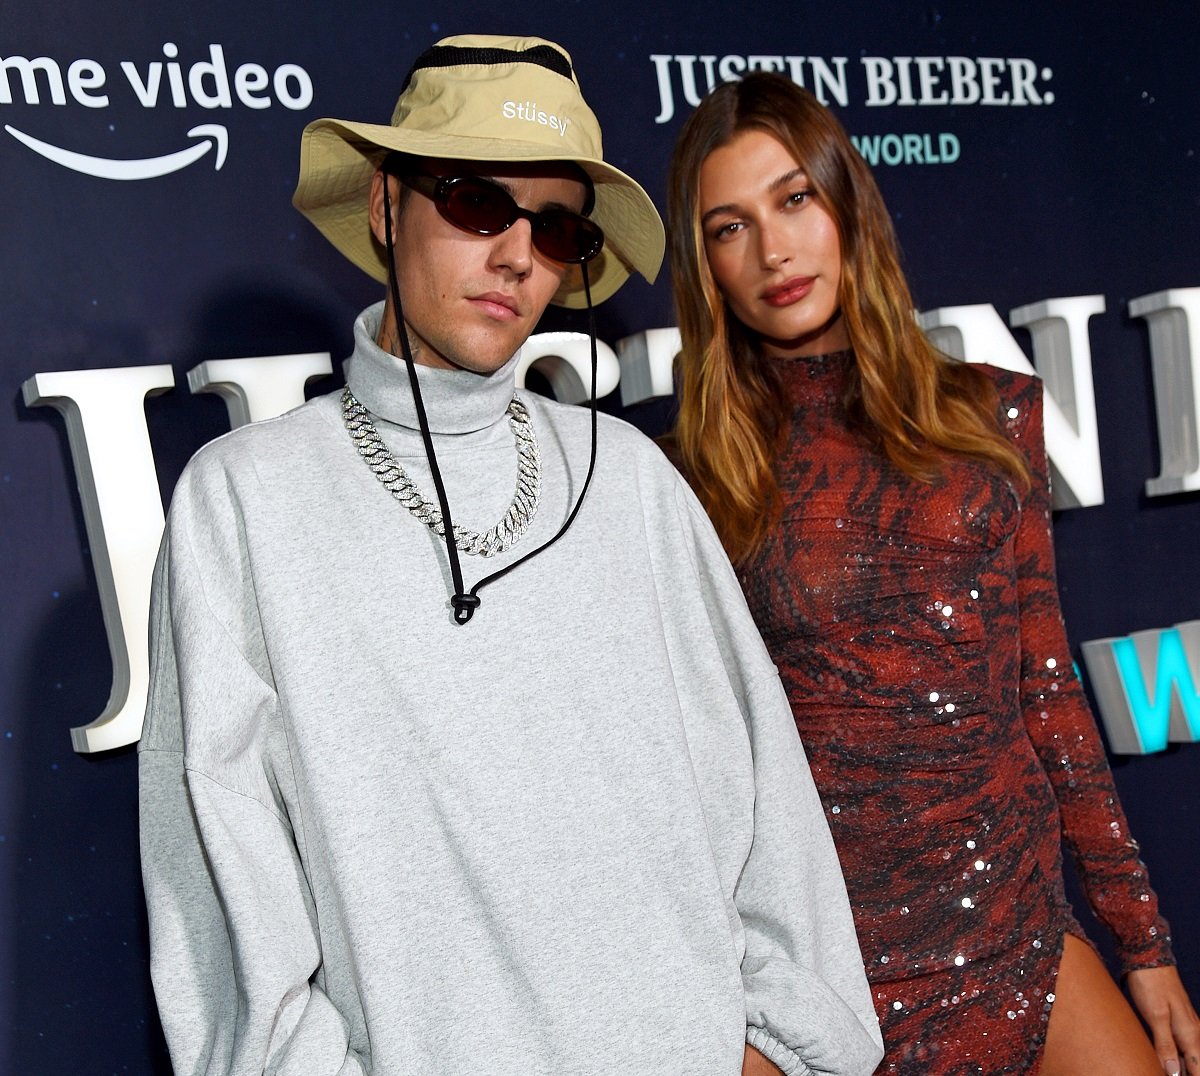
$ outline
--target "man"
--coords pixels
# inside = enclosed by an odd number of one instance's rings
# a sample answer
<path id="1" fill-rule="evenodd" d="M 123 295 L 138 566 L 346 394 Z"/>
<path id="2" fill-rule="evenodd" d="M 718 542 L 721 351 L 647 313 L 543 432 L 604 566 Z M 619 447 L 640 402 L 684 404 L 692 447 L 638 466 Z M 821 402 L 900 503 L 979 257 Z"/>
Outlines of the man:
<path id="1" fill-rule="evenodd" d="M 176 1073 L 583 1074 L 869 1073 L 882 1052 L 838 866 L 781 687 L 707 519 L 656 448 L 626 425 L 593 414 L 515 390 L 515 353 L 551 300 L 569 306 L 610 296 L 634 268 L 652 280 L 662 256 L 662 225 L 642 188 L 602 160 L 599 131 L 562 49 L 537 39 L 450 38 L 419 58 L 388 127 L 319 120 L 306 130 L 296 203 L 348 257 L 388 284 L 388 299 L 359 317 L 345 391 L 218 439 L 198 453 L 177 486 L 156 579 L 151 696 L 141 748 L 143 853 L 156 993 Z M 466 589 L 480 554 L 498 571 Z"/>

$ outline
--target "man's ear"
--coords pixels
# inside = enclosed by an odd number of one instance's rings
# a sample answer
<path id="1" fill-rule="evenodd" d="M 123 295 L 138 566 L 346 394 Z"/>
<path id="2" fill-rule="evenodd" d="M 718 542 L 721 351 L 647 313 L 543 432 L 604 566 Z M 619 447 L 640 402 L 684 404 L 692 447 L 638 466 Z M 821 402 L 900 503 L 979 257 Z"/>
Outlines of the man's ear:
<path id="1" fill-rule="evenodd" d="M 368 213 L 370 226 L 373 234 L 381 246 L 386 246 L 386 236 L 384 218 L 384 183 L 390 184 L 388 192 L 392 213 L 393 241 L 398 233 L 401 193 L 399 181 L 396 177 L 386 175 L 381 169 L 377 169 L 372 177 L 368 200 Z"/>

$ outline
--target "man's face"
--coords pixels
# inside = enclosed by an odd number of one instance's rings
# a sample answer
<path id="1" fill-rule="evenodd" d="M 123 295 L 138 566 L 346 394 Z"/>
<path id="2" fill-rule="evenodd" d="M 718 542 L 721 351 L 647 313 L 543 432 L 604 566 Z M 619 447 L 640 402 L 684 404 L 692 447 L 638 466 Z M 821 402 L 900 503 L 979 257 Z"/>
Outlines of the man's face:
<path id="1" fill-rule="evenodd" d="M 566 267 L 540 253 L 532 244 L 530 222 L 522 218 L 497 236 L 479 236 L 463 230 L 443 218 L 429 196 L 410 190 L 402 200 L 400 180 L 377 172 L 371 194 L 371 226 L 379 242 L 384 243 L 382 184 L 387 181 L 393 216 L 396 276 L 414 360 L 424 365 L 490 374 L 503 365 L 530 335 L 561 282 Z M 535 211 L 557 208 L 578 212 L 583 207 L 588 190 L 571 165 L 546 163 L 524 165 L 499 162 L 467 162 L 429 159 L 422 162 L 423 170 L 438 176 L 477 175 L 503 187 L 521 207 Z M 394 322 L 385 317 L 380 344 L 399 355 L 399 341 L 394 338 Z"/>

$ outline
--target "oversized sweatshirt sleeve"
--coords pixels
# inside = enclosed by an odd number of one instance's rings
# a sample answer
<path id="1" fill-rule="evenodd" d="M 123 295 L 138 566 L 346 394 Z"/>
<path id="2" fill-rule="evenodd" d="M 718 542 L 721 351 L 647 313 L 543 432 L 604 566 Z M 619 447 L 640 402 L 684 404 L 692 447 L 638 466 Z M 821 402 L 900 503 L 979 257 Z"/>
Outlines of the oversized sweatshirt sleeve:
<path id="1" fill-rule="evenodd" d="M 752 759 L 754 785 L 753 838 L 733 892 L 745 943 L 741 966 L 746 1005 L 747 1041 L 789 1076 L 815 1074 L 870 1076 L 883 1054 L 882 1041 L 865 974 L 840 866 L 784 689 L 756 629 L 734 573 L 704 512 L 688 491 L 683 496 L 694 534 L 693 561 L 731 680 L 739 686 Z"/>
<path id="2" fill-rule="evenodd" d="M 151 685 L 139 759 L 142 870 L 149 917 L 152 979 L 176 1076 L 274 1074 L 281 1076 L 356 1076 L 367 1071 L 363 1060 L 349 1049 L 348 1023 L 320 989 L 321 949 L 313 903 L 286 805 L 290 772 L 278 722 L 278 706 L 254 602 L 251 567 L 236 507 L 221 475 L 206 483 L 194 473 L 195 463 L 179 482 L 156 571 L 151 614 Z"/>
<path id="3" fill-rule="evenodd" d="M 742 973 L 747 1005 L 747 1041 L 787 1074 L 871 1074 L 882 1055 L 882 1042 L 870 996 L 840 867 L 783 688 L 776 676 L 761 682 L 752 694 L 748 718 L 755 779 L 754 840 L 734 895 L 745 933 Z"/>
<path id="4" fill-rule="evenodd" d="M 1097 727 L 1072 663 L 1058 597 L 1050 521 L 1050 493 L 1043 427 L 1041 381 L 1031 380 L 1006 401 L 1016 413 L 1009 427 L 1031 470 L 1031 488 L 1022 509 L 1015 545 L 1021 640 L 1020 699 L 1025 726 L 1051 782 L 1060 808 L 1065 842 L 1074 856 L 1090 905 L 1114 935 L 1124 971 L 1173 963 L 1167 922 L 1159 915 L 1157 901 L 1120 803 Z"/>

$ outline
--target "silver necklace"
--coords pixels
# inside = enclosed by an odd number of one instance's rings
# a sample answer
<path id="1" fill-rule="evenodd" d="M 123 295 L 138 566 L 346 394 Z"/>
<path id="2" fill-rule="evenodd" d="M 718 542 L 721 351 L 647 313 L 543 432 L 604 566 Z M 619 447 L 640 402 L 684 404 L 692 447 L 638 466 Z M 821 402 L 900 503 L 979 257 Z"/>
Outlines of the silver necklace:
<path id="1" fill-rule="evenodd" d="M 537 440 L 528 410 L 515 394 L 508 406 L 509 426 L 515 437 L 518 461 L 516 488 L 510 506 L 498 523 L 482 534 L 457 524 L 453 527 L 455 544 L 462 553 L 487 557 L 504 551 L 517 542 L 527 529 L 536 512 L 540 497 L 540 460 Z M 342 394 L 342 414 L 344 423 L 360 455 L 385 488 L 414 516 L 444 538 L 445 532 L 441 511 L 423 496 L 382 440 L 367 411 L 347 387 Z"/>

